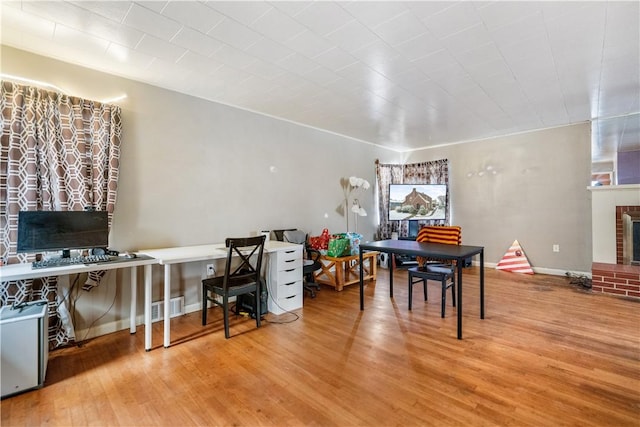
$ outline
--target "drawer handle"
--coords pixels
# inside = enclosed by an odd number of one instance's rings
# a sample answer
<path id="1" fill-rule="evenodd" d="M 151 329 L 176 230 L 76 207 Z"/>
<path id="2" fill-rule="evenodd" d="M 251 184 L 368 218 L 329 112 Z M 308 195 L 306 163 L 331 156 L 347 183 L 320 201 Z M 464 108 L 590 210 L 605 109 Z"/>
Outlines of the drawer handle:
<path id="1" fill-rule="evenodd" d="M 291 260 L 285 260 L 285 262 L 289 263 L 297 261 L 298 260 L 293 259 Z"/>
<path id="2" fill-rule="evenodd" d="M 291 269 L 287 270 L 283 270 L 286 272 L 289 272 L 297 270 L 295 269 Z"/>
<path id="3" fill-rule="evenodd" d="M 291 295 L 293 296 L 285 297 L 285 299 L 291 299 L 296 297 L 296 295 Z"/>
<path id="4" fill-rule="evenodd" d="M 292 282 L 284 284 L 284 286 L 290 286 L 298 282 L 293 281 L 295 282 Z"/>

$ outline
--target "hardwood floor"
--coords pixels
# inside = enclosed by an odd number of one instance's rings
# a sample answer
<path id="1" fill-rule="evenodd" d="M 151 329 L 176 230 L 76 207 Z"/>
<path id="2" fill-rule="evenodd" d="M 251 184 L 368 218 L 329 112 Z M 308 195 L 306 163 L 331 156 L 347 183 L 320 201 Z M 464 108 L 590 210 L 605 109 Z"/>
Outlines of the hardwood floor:
<path id="1" fill-rule="evenodd" d="M 388 426 L 392 425 L 477 426 L 640 426 L 640 302 L 590 293 L 573 286 L 563 277 L 539 275 L 531 276 L 486 269 L 486 320 L 479 320 L 478 268 L 465 269 L 464 316 L 464 340 L 457 340 L 455 309 L 448 302 L 446 319 L 440 319 L 440 285 L 429 282 L 429 302 L 422 302 L 422 292 L 416 287 L 412 313 L 407 310 L 406 270 L 395 272 L 395 299 L 388 298 L 388 270 L 380 270 L 377 283 L 366 286 L 365 311 L 359 311 L 357 284 L 338 292 L 324 286 L 315 299 L 306 298 L 299 315 L 268 316 L 261 329 L 255 330 L 255 320 L 238 317 L 231 326 L 232 339 L 225 340 L 219 308 L 211 310 L 210 325 L 200 327 L 200 312 L 172 319 L 172 347 L 162 349 L 162 323 L 154 324 L 154 350 L 145 353 L 143 326 L 133 335 L 123 331 L 91 340 L 80 346 L 51 351 L 45 387 L 2 400 L 0 404 L 2 426 L 166 425 L 171 426 L 202 425 L 345 425 Z"/>

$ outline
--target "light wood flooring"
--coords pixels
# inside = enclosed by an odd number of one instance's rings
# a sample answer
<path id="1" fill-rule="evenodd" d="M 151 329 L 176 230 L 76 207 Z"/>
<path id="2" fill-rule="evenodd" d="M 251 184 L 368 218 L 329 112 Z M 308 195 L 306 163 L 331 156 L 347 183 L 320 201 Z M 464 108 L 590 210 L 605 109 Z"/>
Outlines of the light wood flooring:
<path id="1" fill-rule="evenodd" d="M 463 340 L 456 340 L 456 312 L 448 300 L 446 319 L 440 319 L 440 292 L 437 283 L 430 283 L 429 302 L 422 302 L 422 291 L 416 286 L 412 313 L 407 310 L 406 270 L 395 272 L 395 299 L 388 299 L 388 270 L 380 270 L 377 283 L 366 285 L 365 310 L 359 311 L 357 284 L 338 292 L 324 286 L 315 299 L 306 297 L 298 315 L 267 316 L 262 328 L 256 330 L 254 319 L 234 318 L 230 339 L 225 341 L 219 307 L 210 309 L 210 325 L 201 327 L 199 311 L 172 320 L 172 347 L 162 348 L 162 323 L 154 324 L 154 349 L 145 353 L 143 325 L 133 336 L 126 330 L 87 341 L 80 346 L 51 351 L 45 387 L 1 400 L 1 426 L 152 426 L 226 425 L 243 426 L 595 426 L 640 426 L 640 302 L 590 293 L 570 284 L 565 277 L 518 274 L 486 269 L 486 319 L 479 320 L 478 268 L 465 269 Z"/>

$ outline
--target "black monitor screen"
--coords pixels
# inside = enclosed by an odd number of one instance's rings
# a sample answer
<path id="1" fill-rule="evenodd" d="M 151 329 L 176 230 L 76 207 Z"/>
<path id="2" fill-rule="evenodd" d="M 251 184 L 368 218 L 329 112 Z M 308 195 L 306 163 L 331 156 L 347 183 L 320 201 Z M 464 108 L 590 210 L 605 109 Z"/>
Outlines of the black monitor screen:
<path id="1" fill-rule="evenodd" d="M 93 248 L 106 248 L 108 244 L 108 215 L 106 211 L 20 211 L 18 221 L 18 240 L 17 253 Z"/>

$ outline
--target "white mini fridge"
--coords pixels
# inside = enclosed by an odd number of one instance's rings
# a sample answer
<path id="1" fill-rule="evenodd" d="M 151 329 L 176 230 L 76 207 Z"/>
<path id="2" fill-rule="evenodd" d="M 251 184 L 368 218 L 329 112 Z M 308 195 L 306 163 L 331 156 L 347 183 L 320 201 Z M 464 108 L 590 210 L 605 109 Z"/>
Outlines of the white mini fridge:
<path id="1" fill-rule="evenodd" d="M 46 301 L 35 301 L 16 307 L 6 306 L 0 307 L 0 353 L 1 363 L 0 367 L 1 397 L 4 398 L 28 390 L 42 387 L 45 379 L 48 359 L 48 309 Z"/>

